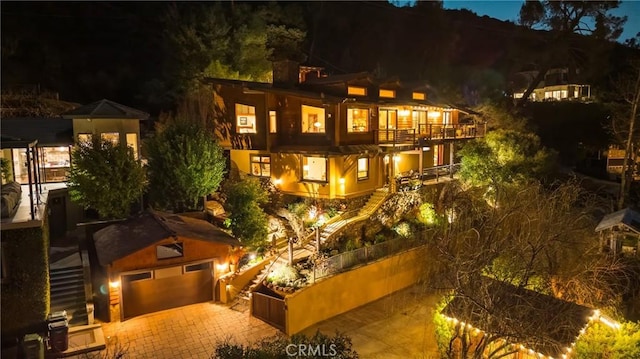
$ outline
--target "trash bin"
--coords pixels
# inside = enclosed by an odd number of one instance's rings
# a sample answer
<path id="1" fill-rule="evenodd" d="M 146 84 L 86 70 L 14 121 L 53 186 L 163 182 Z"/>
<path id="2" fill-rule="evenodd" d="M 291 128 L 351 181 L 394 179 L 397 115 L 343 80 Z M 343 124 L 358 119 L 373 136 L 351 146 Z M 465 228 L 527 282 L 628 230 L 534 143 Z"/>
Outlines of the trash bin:
<path id="1" fill-rule="evenodd" d="M 28 334 L 24 336 L 23 345 L 23 351 L 25 359 L 44 359 L 44 345 L 42 337 L 38 334 Z"/>
<path id="2" fill-rule="evenodd" d="M 49 323 L 48 327 L 49 331 L 49 344 L 52 350 L 56 352 L 62 352 L 68 350 L 68 323 L 65 319 L 64 321 L 57 321 Z"/>
<path id="3" fill-rule="evenodd" d="M 58 321 L 67 321 L 68 319 L 67 313 L 66 310 L 62 310 L 64 311 L 59 311 L 50 313 L 47 318 L 47 322 L 50 323 Z"/>

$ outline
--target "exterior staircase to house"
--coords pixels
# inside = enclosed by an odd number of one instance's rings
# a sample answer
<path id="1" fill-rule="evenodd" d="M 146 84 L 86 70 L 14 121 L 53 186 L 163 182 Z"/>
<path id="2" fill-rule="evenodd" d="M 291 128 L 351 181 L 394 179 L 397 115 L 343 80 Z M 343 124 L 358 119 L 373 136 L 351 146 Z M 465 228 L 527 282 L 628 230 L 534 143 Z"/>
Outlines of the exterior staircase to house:
<path id="1" fill-rule="evenodd" d="M 367 219 L 383 204 L 389 194 L 386 189 L 380 189 L 375 191 L 362 208 L 347 215 L 343 215 L 336 222 L 330 222 L 325 226 L 323 228 L 321 234 L 321 243 L 323 243 L 330 239 L 345 226 L 351 223 Z"/>
<path id="2" fill-rule="evenodd" d="M 85 295 L 84 270 L 82 266 L 75 266 L 71 267 L 50 269 L 50 313 L 66 310 L 69 321 L 69 326 L 87 325 L 89 320 L 87 311 Z"/>
<path id="3" fill-rule="evenodd" d="M 348 224 L 369 218 L 384 202 L 388 195 L 387 189 L 380 189 L 375 191 L 364 206 L 358 210 L 340 216 L 333 221 L 329 221 L 322 229 L 320 236 L 321 244 L 335 235 L 342 228 Z M 268 275 L 279 267 L 288 265 L 288 243 L 285 238 L 276 244 L 278 255 L 274 256 L 270 263 L 254 278 L 250 284 L 238 293 L 230 307 L 233 309 L 241 311 L 248 309 L 250 300 L 250 294 Z M 293 262 L 295 263 L 309 257 L 316 252 L 315 235 L 314 231 L 300 242 L 294 245 L 293 258 Z"/>

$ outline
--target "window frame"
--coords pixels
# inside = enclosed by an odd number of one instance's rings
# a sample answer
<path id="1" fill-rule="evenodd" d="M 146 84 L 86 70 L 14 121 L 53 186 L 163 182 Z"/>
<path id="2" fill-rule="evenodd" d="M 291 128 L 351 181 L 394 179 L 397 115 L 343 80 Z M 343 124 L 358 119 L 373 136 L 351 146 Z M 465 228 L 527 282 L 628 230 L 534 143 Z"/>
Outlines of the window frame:
<path id="1" fill-rule="evenodd" d="M 301 119 L 300 123 L 301 133 L 306 134 L 326 134 L 326 120 L 327 116 L 325 108 L 311 105 L 301 104 Z M 316 127 L 314 123 L 319 123 L 318 131 L 310 131 L 310 129 Z M 310 116 L 316 116 L 315 121 L 311 125 L 312 117 Z M 305 123 L 307 128 L 305 130 Z M 306 122 L 305 119 L 305 113 L 306 115 Z M 307 109 L 305 112 L 305 108 Z"/>
<path id="2" fill-rule="evenodd" d="M 356 174 L 357 180 L 360 181 L 368 180 L 369 179 L 370 169 L 370 162 L 371 162 L 369 157 L 360 157 L 357 159 Z M 366 168 L 363 172 L 360 168 L 360 161 L 362 160 L 366 160 Z M 361 177 L 361 172 L 362 174 L 364 171 L 365 175 Z"/>
<path id="3" fill-rule="evenodd" d="M 269 113 L 269 133 L 273 134 L 277 133 L 277 112 L 274 110 L 269 110 L 268 115 Z"/>
<path id="4" fill-rule="evenodd" d="M 346 123 L 347 129 L 347 133 L 366 133 L 371 132 L 371 109 L 364 107 L 347 107 L 347 119 Z M 366 125 L 363 131 L 357 130 L 353 130 L 354 125 L 353 124 L 353 114 L 352 116 L 353 111 L 367 111 L 366 120 Z M 351 122 L 351 127 L 350 125 Z"/>
<path id="5" fill-rule="evenodd" d="M 178 241 L 177 242 L 162 244 L 156 245 L 156 260 L 161 261 L 173 259 L 178 258 L 184 258 L 184 242 Z M 163 257 L 161 258 L 158 251 L 160 247 L 166 247 L 168 246 L 178 246 L 179 249 L 180 247 L 180 255 L 173 256 L 169 257 Z"/>
<path id="6" fill-rule="evenodd" d="M 302 163 L 300 179 L 305 182 L 328 183 L 329 173 L 329 162 L 327 157 L 323 156 L 306 155 L 302 155 L 301 165 Z M 305 166 L 309 166 L 307 160 L 309 158 L 318 158 L 323 159 L 325 164 L 324 175 L 324 179 L 320 179 L 310 178 L 305 177 L 305 170 L 307 173 L 307 177 L 309 170 L 304 168 Z"/>
<path id="7" fill-rule="evenodd" d="M 264 177 L 268 178 L 271 177 L 271 163 L 270 159 L 271 159 L 269 154 L 250 154 L 249 162 L 250 164 L 250 175 L 257 177 Z M 260 174 L 254 174 L 253 167 L 254 164 L 258 164 L 260 169 Z M 263 165 L 269 165 L 268 174 L 264 175 Z M 258 157 L 260 161 L 254 161 L 254 157 Z M 265 163 L 264 159 L 268 159 Z"/>
<path id="8" fill-rule="evenodd" d="M 101 132 L 100 134 L 100 138 L 102 142 L 107 141 L 111 142 L 114 146 L 118 146 L 120 143 L 120 132 Z M 105 137 L 105 135 L 117 135 L 117 139 L 116 140 L 110 139 Z"/>
<path id="9" fill-rule="evenodd" d="M 236 133 L 241 134 L 257 134 L 257 126 L 256 107 L 248 104 L 240 103 L 235 103 L 234 109 L 235 113 L 235 127 Z M 240 110 L 245 110 L 243 107 L 246 107 L 246 113 Z M 242 121 L 245 121 L 245 124 L 242 124 Z"/>

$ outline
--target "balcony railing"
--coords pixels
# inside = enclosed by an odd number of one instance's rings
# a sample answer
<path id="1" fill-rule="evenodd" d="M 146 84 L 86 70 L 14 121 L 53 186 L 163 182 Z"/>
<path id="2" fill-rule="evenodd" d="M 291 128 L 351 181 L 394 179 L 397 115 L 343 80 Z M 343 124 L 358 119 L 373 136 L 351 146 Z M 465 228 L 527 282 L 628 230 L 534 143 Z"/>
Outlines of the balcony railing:
<path id="1" fill-rule="evenodd" d="M 379 144 L 417 145 L 422 141 L 445 139 L 468 139 L 480 137 L 484 137 L 486 130 L 486 124 L 458 124 L 454 125 L 430 124 L 419 125 L 418 129 L 384 129 L 376 130 L 377 134 L 376 138 Z"/>

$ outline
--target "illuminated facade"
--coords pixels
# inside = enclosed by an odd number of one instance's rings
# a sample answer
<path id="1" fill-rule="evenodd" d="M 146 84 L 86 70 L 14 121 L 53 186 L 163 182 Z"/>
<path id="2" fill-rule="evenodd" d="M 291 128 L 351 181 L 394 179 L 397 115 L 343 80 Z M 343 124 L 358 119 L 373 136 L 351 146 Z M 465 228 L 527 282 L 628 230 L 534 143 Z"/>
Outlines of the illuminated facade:
<path id="1" fill-rule="evenodd" d="M 388 186 L 394 190 L 398 179 L 412 175 L 429 175 L 433 169 L 453 169 L 455 151 L 458 143 L 485 135 L 485 125 L 475 120 L 471 112 L 432 101 L 431 88 L 425 84 L 408 84 L 397 80 L 381 81 L 366 73 L 319 77 L 319 68 L 299 67 L 294 62 L 280 66 L 274 66 L 274 84 L 221 79 L 206 79 L 212 87 L 216 108 L 231 125 L 229 134 L 220 136 L 221 145 L 230 151 L 231 169 L 259 177 L 268 177 L 285 193 L 298 196 L 331 199 L 344 199 L 368 194 L 381 187 Z M 291 67 L 300 72 L 300 76 L 293 76 Z"/>

